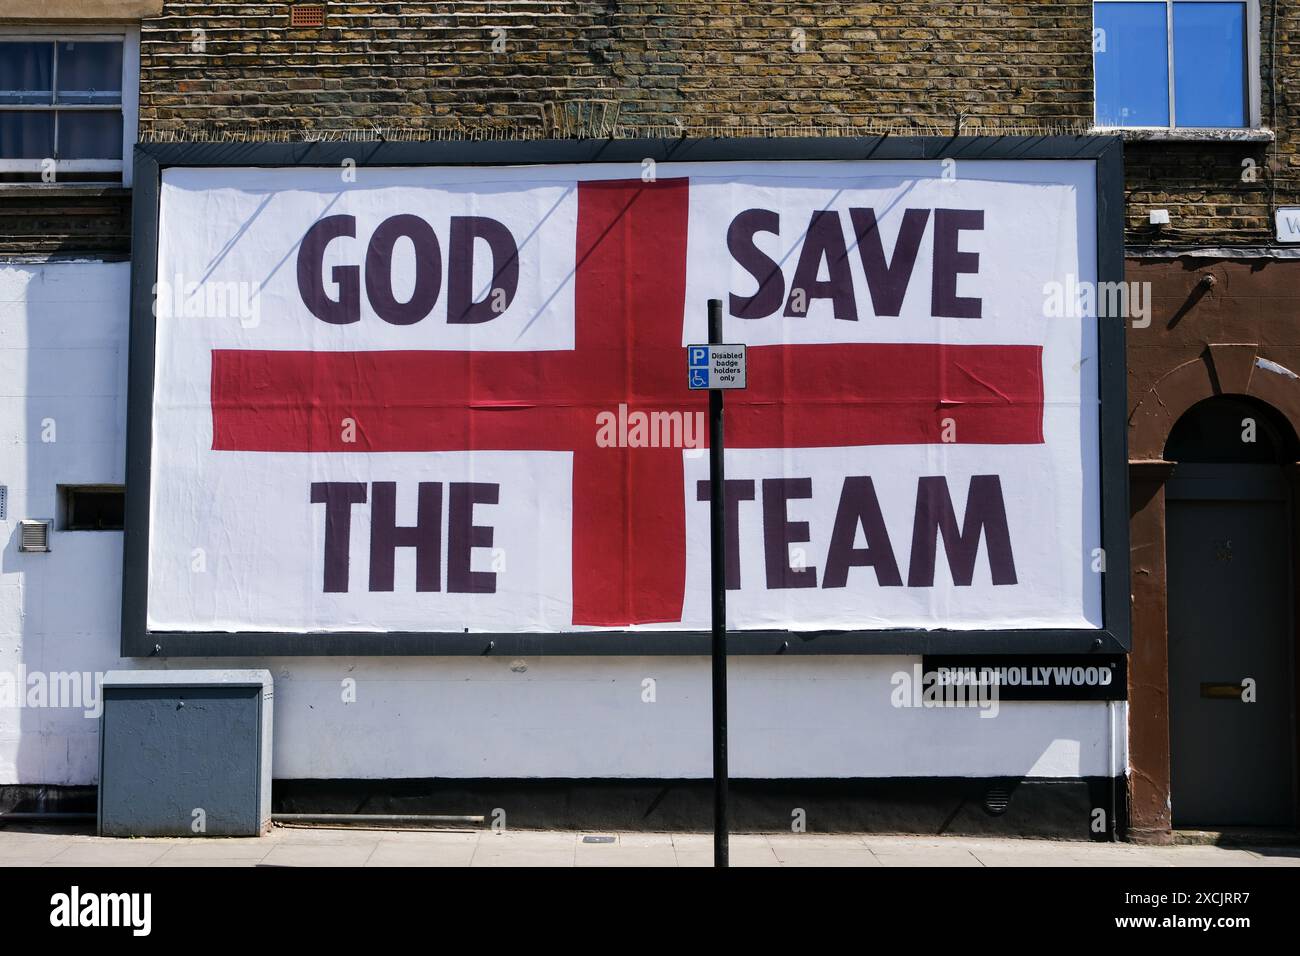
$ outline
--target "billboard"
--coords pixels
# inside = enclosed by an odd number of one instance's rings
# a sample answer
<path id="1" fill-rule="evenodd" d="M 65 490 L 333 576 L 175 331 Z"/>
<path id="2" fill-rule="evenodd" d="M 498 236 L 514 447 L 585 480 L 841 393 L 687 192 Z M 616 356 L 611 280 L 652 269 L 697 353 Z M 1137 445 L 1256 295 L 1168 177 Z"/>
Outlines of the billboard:
<path id="1" fill-rule="evenodd" d="M 834 156 L 844 143 L 764 156 L 761 145 L 631 144 L 595 152 L 578 144 L 534 144 L 531 155 L 427 147 L 358 161 L 341 145 L 279 163 L 257 155 L 163 146 L 144 196 L 147 256 L 138 256 L 133 322 L 131 474 L 124 646 L 182 653 L 468 653 L 488 645 L 575 653 L 689 650 L 709 622 L 706 398 L 688 389 L 685 346 L 705 340 L 706 300 L 723 299 L 724 340 L 748 346 L 748 387 L 727 394 L 728 610 L 737 646 L 863 650 L 979 648 L 990 634 L 1035 651 L 1124 644 L 1105 581 L 1124 565 L 1122 524 L 1105 518 L 1124 498 L 1105 482 L 1105 408 L 1124 403 L 1104 381 L 1106 326 L 1078 295 L 1113 271 L 1099 158 L 1112 141 L 1087 140 L 1070 155 L 948 154 L 922 140 L 903 155 Z"/>

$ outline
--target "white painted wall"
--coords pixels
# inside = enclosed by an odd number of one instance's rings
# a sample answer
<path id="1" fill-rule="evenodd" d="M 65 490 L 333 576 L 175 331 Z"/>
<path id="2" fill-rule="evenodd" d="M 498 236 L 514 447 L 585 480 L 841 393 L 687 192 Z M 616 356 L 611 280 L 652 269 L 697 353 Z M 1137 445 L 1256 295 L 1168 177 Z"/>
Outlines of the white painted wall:
<path id="1" fill-rule="evenodd" d="M 0 530 L 0 672 L 21 679 L 25 672 L 101 671 L 118 665 L 116 637 L 120 604 L 121 533 L 54 532 L 52 554 L 18 552 L 18 519 L 57 517 L 57 484 L 123 482 L 124 454 L 128 264 L 87 262 L 43 265 L 0 264 L 0 484 L 8 485 L 8 514 Z M 74 708 L 0 707 L 0 783 L 84 783 L 94 779 L 97 763 L 96 723 Z"/>
<path id="2" fill-rule="evenodd" d="M 709 667 L 706 659 L 612 658 L 400 658 L 171 661 L 160 666 L 266 666 L 276 680 L 274 773 L 277 778 L 518 777 L 704 777 L 710 775 Z M 27 674 L 103 670 L 136 665 L 118 658 L 121 533 L 55 531 L 50 555 L 17 552 L 17 521 L 23 517 L 55 518 L 57 484 L 123 482 L 129 265 L 116 263 L 0 264 L 0 483 L 9 486 L 9 514 L 0 527 L 0 673 L 19 683 Z M 891 706 L 891 674 L 912 668 L 916 657 L 733 658 L 731 674 L 731 771 L 736 777 L 973 776 L 1075 777 L 1125 766 L 1126 705 L 1095 703 L 1004 703 L 997 718 L 981 718 L 975 710 L 899 709 Z M 77 707 L 6 707 L 0 697 L 0 783 L 87 784 L 97 777 L 97 722 Z M 56 441 L 42 441 L 42 421 L 53 419 Z M 344 701 L 348 678 L 355 681 L 355 702 Z M 645 701 L 647 679 L 654 680 L 654 702 Z"/>

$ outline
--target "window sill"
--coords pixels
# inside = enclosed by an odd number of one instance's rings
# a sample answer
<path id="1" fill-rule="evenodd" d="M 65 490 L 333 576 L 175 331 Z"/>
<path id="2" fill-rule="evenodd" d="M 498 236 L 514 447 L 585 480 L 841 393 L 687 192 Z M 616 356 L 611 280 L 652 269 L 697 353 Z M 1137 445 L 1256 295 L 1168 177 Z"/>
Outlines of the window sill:
<path id="1" fill-rule="evenodd" d="M 55 198 L 64 196 L 79 198 L 102 196 L 123 196 L 130 195 L 131 189 L 120 184 L 106 183 L 88 183 L 82 184 L 60 183 L 0 183 L 0 196 L 11 196 L 26 193 L 39 193 L 43 196 Z"/>
<path id="2" fill-rule="evenodd" d="M 55 21 L 60 20 L 133 20 L 162 15 L 163 0 L 8 0 L 15 9 L 6 11 L 6 16 L 16 19 L 25 19 Z"/>
<path id="3" fill-rule="evenodd" d="M 1274 131 L 1267 128 L 1150 128 L 1094 127 L 1089 132 L 1094 135 L 1120 135 L 1125 142 L 1180 142 L 1273 143 L 1276 138 Z"/>

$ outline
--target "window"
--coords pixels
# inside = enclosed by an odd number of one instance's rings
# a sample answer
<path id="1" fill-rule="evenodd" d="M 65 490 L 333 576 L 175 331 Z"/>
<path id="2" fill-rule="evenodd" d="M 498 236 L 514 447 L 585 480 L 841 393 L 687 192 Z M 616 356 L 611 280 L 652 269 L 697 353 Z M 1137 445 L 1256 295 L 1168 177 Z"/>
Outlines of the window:
<path id="1" fill-rule="evenodd" d="M 61 529 L 69 531 L 91 531 L 122 530 L 124 519 L 124 486 L 98 486 L 60 486 L 61 510 Z"/>
<path id="2" fill-rule="evenodd" d="M 1094 3 L 1094 55 L 1097 125 L 1107 127 L 1208 128 L 1243 128 L 1258 125 L 1258 14 L 1254 0 L 1099 0 Z"/>
<path id="3" fill-rule="evenodd" d="M 137 130 L 138 68 L 138 30 L 97 27 L 82 31 L 61 27 L 58 33 L 0 31 L 0 183 L 130 183 L 129 161 Z"/>

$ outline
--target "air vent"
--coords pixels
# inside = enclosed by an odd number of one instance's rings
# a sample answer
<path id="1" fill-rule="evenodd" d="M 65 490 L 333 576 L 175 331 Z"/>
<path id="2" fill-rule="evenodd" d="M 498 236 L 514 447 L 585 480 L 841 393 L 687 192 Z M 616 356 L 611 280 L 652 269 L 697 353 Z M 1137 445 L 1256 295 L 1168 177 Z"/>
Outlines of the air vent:
<path id="1" fill-rule="evenodd" d="M 48 520 L 22 520 L 20 524 L 20 533 L 19 550 L 23 552 L 50 552 L 49 540 L 52 522 Z"/>
<path id="2" fill-rule="evenodd" d="M 321 4 L 298 4 L 290 7 L 290 26 L 294 28 L 318 28 L 324 26 L 325 14 L 325 6 Z"/>
<path id="3" fill-rule="evenodd" d="M 984 809 L 992 815 L 1001 815 L 1007 810 L 1010 800 L 1010 793 L 1008 789 L 1003 787 L 993 787 L 987 791 L 984 800 Z"/>
<path id="4" fill-rule="evenodd" d="M 0 485 L 0 521 L 7 520 L 7 486 Z"/>

